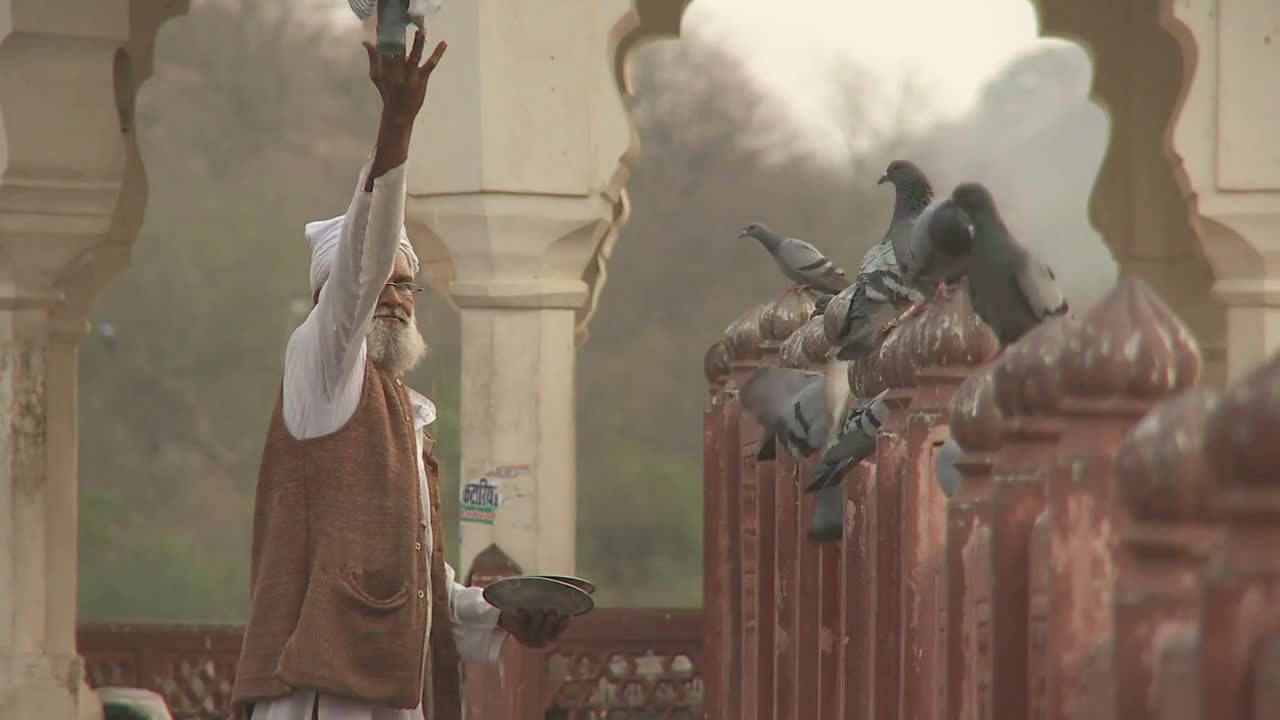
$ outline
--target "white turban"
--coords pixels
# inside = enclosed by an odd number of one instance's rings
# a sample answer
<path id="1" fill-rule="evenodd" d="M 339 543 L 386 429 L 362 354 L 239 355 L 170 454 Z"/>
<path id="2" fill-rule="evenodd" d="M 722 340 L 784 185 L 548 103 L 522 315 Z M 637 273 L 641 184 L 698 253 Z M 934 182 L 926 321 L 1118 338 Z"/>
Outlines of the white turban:
<path id="1" fill-rule="evenodd" d="M 311 247 L 310 284 L 312 293 L 316 292 L 328 278 L 332 264 L 341 236 L 345 214 L 334 218 L 307 223 L 305 227 L 305 235 Z M 418 273 L 420 265 L 419 260 L 408 238 L 406 230 L 401 225 L 398 249 L 407 257 L 414 275 Z"/>

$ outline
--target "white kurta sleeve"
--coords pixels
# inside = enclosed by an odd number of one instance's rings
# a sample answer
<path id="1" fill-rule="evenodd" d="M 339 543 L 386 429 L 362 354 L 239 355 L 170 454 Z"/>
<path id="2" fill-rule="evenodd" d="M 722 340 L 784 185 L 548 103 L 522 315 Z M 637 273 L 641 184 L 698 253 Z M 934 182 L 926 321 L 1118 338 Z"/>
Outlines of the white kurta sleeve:
<path id="1" fill-rule="evenodd" d="M 483 599 L 483 588 L 463 586 L 455 581 L 455 570 L 446 562 L 446 580 L 450 589 L 450 611 L 454 636 L 459 653 L 463 659 L 475 662 L 496 663 L 508 633 L 496 625 L 501 611 Z"/>

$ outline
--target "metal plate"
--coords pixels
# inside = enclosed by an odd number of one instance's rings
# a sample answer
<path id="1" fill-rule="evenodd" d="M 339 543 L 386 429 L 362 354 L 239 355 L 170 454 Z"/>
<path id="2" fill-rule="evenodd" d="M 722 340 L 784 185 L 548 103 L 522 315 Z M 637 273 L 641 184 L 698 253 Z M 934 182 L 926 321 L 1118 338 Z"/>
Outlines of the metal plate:
<path id="1" fill-rule="evenodd" d="M 590 611 L 595 606 L 589 594 L 571 584 L 539 576 L 516 576 L 496 581 L 485 588 L 483 594 L 486 601 L 502 610 L 550 610 L 570 616 L 580 615 Z"/>
<path id="2" fill-rule="evenodd" d="M 590 595 L 596 591 L 596 587 L 594 583 L 582 578 L 571 576 L 544 574 L 535 576 L 563 582 L 574 586 Z"/>

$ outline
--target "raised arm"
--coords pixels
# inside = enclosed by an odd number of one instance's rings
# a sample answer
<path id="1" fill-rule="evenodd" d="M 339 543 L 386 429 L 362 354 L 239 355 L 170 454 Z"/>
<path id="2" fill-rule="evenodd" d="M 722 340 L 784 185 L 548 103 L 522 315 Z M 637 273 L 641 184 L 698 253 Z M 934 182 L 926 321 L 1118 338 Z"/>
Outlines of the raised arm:
<path id="1" fill-rule="evenodd" d="M 446 43 L 440 42 L 425 63 L 420 62 L 426 35 L 419 29 L 408 56 L 378 55 L 371 43 L 364 43 L 369 56 L 369 74 L 382 99 L 382 112 L 372 160 L 367 164 L 342 224 L 329 275 L 322 288 L 310 321 L 315 324 L 312 335 L 318 351 L 318 364 L 325 394 L 331 397 L 345 381 L 358 374 L 356 366 L 379 297 L 391 273 L 403 228 L 407 156 L 414 122 L 423 102 L 430 75 L 444 53 Z"/>

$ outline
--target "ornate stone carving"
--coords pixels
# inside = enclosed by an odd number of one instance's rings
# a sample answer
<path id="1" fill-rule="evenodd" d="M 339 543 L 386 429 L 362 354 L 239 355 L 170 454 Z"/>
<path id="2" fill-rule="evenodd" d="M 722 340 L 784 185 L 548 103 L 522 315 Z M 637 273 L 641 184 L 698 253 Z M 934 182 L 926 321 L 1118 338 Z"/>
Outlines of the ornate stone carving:
<path id="1" fill-rule="evenodd" d="M 730 358 L 726 338 L 722 338 L 715 341 L 708 349 L 704 356 L 704 374 L 709 384 L 718 385 L 722 383 L 728 374 L 730 366 Z"/>
<path id="2" fill-rule="evenodd" d="M 1056 411 L 1062 397 L 1062 386 L 1059 361 L 1069 334 L 1077 323 L 1069 318 L 1058 317 L 1046 320 L 1017 342 L 1007 348 L 992 368 L 995 400 L 1001 412 L 1007 416 L 1027 416 L 1051 414 Z"/>
<path id="3" fill-rule="evenodd" d="M 994 452 L 1001 447 L 1004 419 L 995 400 L 992 368 L 988 366 L 974 373 L 956 389 L 952 402 L 949 419 L 950 433 L 964 451 L 975 453 Z"/>
<path id="4" fill-rule="evenodd" d="M 1280 443 L 1276 430 L 1280 427 L 1280 352 L 1266 363 L 1247 375 L 1229 389 L 1208 417 L 1205 442 L 1211 465 L 1217 469 L 1224 483 L 1241 486 L 1263 486 L 1272 489 L 1280 485 Z"/>
<path id="5" fill-rule="evenodd" d="M 783 344 L 780 353 L 781 362 L 785 367 L 802 368 L 810 368 L 823 365 L 827 362 L 827 356 L 831 348 L 826 338 L 823 327 L 823 317 L 819 316 L 812 318 L 789 336 Z"/>
<path id="6" fill-rule="evenodd" d="M 1198 378 L 1201 364 L 1198 346 L 1189 331 L 1163 301 L 1140 279 L 1124 278 L 1068 334 L 1060 360 L 1064 392 L 1070 397 L 1084 399 L 1123 398 L 1146 401 L 1159 400 L 1194 384 Z"/>
<path id="7" fill-rule="evenodd" d="M 724 333 L 724 339 L 731 363 L 747 362 L 760 360 L 762 356 L 762 345 L 760 333 L 760 319 L 764 309 L 764 305 L 758 305 L 746 311 L 733 321 L 726 329 Z"/>
<path id="8" fill-rule="evenodd" d="M 1134 517 L 1141 520 L 1164 522 L 1192 522 L 1206 520 L 1208 501 L 1216 473 L 1206 454 L 1205 435 L 1207 419 L 1222 400 L 1213 389 L 1197 386 L 1186 390 L 1155 408 L 1129 432 L 1119 449 L 1116 458 L 1117 484 L 1120 493 Z"/>
<path id="9" fill-rule="evenodd" d="M 787 291 L 764 305 L 760 318 L 760 335 L 764 348 L 777 348 L 795 332 L 811 320 L 815 307 L 814 296 L 806 291 Z"/>

